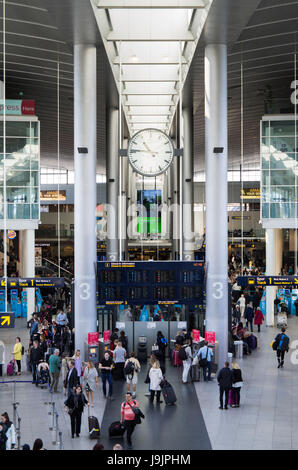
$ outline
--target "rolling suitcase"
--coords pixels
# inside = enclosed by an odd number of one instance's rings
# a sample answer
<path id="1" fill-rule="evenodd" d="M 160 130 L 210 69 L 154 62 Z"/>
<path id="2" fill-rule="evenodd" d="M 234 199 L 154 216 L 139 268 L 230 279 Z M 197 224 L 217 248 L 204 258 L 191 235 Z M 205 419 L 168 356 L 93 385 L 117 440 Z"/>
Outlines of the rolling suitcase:
<path id="1" fill-rule="evenodd" d="M 97 417 L 93 416 L 90 416 L 90 412 L 89 407 L 88 405 L 88 420 L 89 434 L 89 438 L 92 439 L 99 439 L 100 437 L 100 430 L 99 423 Z"/>
<path id="2" fill-rule="evenodd" d="M 13 360 L 11 361 L 7 364 L 7 370 L 6 368 L 7 376 L 13 376 L 15 372 L 15 364 Z"/>
<path id="3" fill-rule="evenodd" d="M 160 385 L 162 390 L 162 392 L 166 405 L 171 406 L 169 405 L 174 405 L 177 400 L 177 398 L 173 388 L 170 383 L 165 380 L 163 381 L 162 381 Z"/>
<path id="4" fill-rule="evenodd" d="M 255 337 L 252 333 L 248 338 L 247 336 L 247 343 L 249 347 L 253 350 L 257 348 L 257 340 L 256 335 Z"/>
<path id="5" fill-rule="evenodd" d="M 174 367 L 178 367 L 183 365 L 182 361 L 179 358 L 179 352 L 178 350 L 174 350 L 173 353 L 173 358 L 172 363 Z"/>
<path id="6" fill-rule="evenodd" d="M 116 421 L 111 424 L 109 428 L 109 437 L 112 438 L 122 438 L 125 432 L 125 427 L 123 423 L 122 425 L 120 421 Z"/>
<path id="7" fill-rule="evenodd" d="M 190 370 L 190 374 L 192 382 L 199 382 L 200 380 L 201 369 L 199 365 L 198 364 L 196 365 L 192 365 Z"/>

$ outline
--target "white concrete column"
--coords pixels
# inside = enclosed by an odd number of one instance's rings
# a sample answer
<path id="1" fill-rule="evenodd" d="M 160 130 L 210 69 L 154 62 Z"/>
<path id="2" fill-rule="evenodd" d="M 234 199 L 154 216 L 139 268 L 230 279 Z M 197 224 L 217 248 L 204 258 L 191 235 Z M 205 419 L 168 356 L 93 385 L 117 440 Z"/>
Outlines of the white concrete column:
<path id="1" fill-rule="evenodd" d="M 74 206 L 75 238 L 75 348 L 80 350 L 84 355 L 84 345 L 88 338 L 88 332 L 95 332 L 97 328 L 96 293 L 96 264 L 97 260 L 96 251 L 96 161 L 97 157 L 96 140 L 96 114 L 97 110 L 96 77 L 96 47 L 92 45 L 78 44 L 74 46 L 74 143 L 75 189 Z M 78 147 L 84 147 L 88 149 L 88 153 L 78 153 Z"/>
<path id="2" fill-rule="evenodd" d="M 207 267 L 206 327 L 207 331 L 214 331 L 219 344 L 219 367 L 222 367 L 227 357 L 228 347 L 228 242 L 227 237 L 228 233 L 227 210 L 228 193 L 227 178 L 228 142 L 227 111 L 227 46 L 223 44 L 212 44 L 206 46 L 205 53 L 205 155 L 206 177 L 206 261 Z M 214 147 L 223 148 L 223 153 L 214 153 Z"/>
<path id="3" fill-rule="evenodd" d="M 183 207 L 182 217 L 183 231 L 183 260 L 190 261 L 194 259 L 194 223 L 193 202 L 194 198 L 193 179 L 193 108 L 183 108 L 183 124 L 184 144 L 183 142 L 184 152 L 182 162 Z"/>
<path id="4" fill-rule="evenodd" d="M 21 273 L 22 277 L 26 278 L 30 278 L 35 277 L 35 230 L 32 229 L 28 230 L 23 230 L 21 239 L 22 249 Z M 27 320 L 31 319 L 34 311 L 35 313 L 35 289 L 31 288 L 24 289 L 27 293 Z"/>
<path id="5" fill-rule="evenodd" d="M 281 273 L 282 262 L 283 244 L 283 233 L 282 229 L 272 229 L 266 229 L 266 275 L 269 276 L 280 275 Z M 266 287 L 266 326 L 274 326 L 274 301 L 276 297 L 277 287 Z"/>
<path id="6" fill-rule="evenodd" d="M 122 238 L 122 253 L 123 251 L 122 260 L 128 260 L 128 248 L 127 227 L 128 223 L 127 214 L 127 209 L 128 187 L 128 169 L 129 163 L 127 157 L 122 157 L 122 191 L 121 200 L 122 218 L 121 216 L 122 226 L 121 230 Z M 127 145 L 128 143 L 127 139 L 123 139 L 123 149 L 127 149 Z"/>
<path id="7" fill-rule="evenodd" d="M 119 114 L 117 109 L 111 108 L 108 114 L 108 132 L 107 130 L 108 140 L 106 169 L 107 175 L 106 187 L 107 201 L 107 261 L 115 261 L 119 260 L 118 220 L 118 205 L 119 183 L 119 157 L 118 134 L 118 120 Z"/>

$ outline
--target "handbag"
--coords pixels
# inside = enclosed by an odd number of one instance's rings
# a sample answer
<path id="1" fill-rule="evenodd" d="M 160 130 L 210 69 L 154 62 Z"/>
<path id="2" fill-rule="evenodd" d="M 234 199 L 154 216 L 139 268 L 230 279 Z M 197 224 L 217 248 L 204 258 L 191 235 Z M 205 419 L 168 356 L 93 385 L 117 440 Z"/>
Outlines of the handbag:
<path id="1" fill-rule="evenodd" d="M 68 409 L 68 413 L 71 417 L 74 411 L 74 409 Z"/>
<path id="2" fill-rule="evenodd" d="M 208 355 L 208 352 L 209 348 L 207 348 L 207 350 L 206 357 L 201 359 L 199 359 L 199 366 L 203 368 L 206 367 L 207 367 L 208 363 L 207 359 Z"/>
<path id="3" fill-rule="evenodd" d="M 132 410 L 135 415 L 134 422 L 136 424 L 141 424 L 141 418 L 145 419 L 145 416 L 139 408 L 133 407 L 129 402 L 129 406 L 130 406 Z"/>

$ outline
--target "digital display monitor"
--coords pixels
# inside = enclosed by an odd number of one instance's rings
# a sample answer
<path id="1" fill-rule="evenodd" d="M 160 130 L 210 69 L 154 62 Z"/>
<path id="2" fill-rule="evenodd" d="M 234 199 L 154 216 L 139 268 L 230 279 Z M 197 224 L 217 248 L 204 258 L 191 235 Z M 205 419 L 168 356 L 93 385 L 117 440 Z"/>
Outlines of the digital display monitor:
<path id="1" fill-rule="evenodd" d="M 159 209 L 162 202 L 162 190 L 138 190 L 137 193 L 138 215 L 137 222 L 137 232 L 143 234 L 154 234 L 161 233 L 161 213 Z"/>

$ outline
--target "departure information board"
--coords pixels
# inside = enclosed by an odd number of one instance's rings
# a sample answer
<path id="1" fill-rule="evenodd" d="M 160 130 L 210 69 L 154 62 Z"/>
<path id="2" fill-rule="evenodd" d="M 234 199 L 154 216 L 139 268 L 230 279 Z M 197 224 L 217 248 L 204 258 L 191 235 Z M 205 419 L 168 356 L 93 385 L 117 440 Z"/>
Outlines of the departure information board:
<path id="1" fill-rule="evenodd" d="M 160 262 L 97 262 L 98 269 L 97 278 L 98 288 L 97 297 L 99 305 L 132 305 L 155 304 L 167 305 L 182 304 L 202 304 L 204 299 L 204 284 L 205 268 L 203 262 L 171 261 Z"/>

